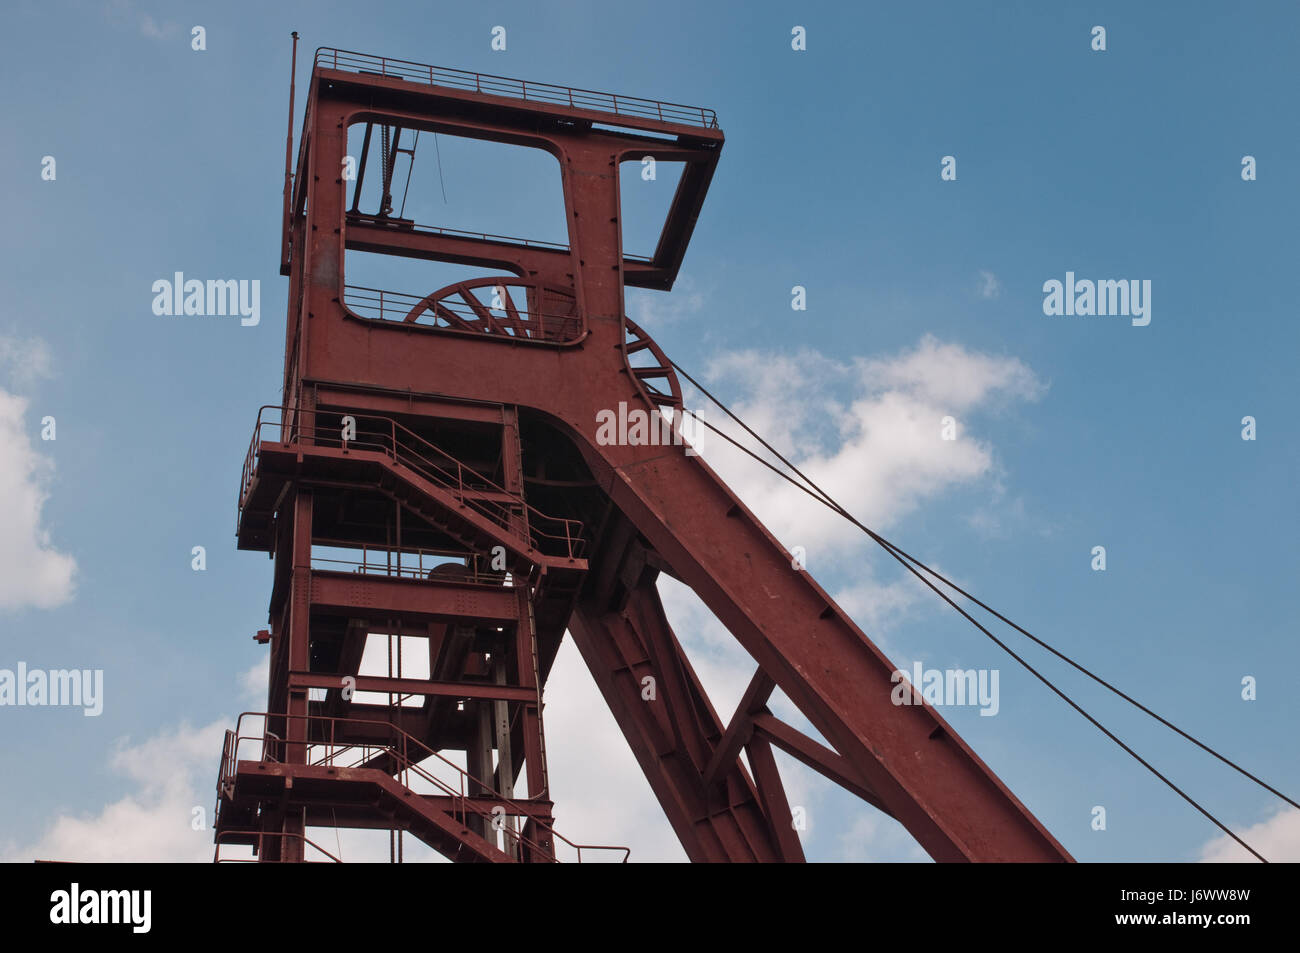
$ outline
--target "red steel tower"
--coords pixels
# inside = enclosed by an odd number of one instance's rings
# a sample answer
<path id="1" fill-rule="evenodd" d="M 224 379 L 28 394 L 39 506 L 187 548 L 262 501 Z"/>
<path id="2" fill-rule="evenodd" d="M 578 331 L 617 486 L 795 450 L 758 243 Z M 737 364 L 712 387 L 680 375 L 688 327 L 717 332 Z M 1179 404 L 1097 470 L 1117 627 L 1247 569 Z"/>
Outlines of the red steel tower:
<path id="1" fill-rule="evenodd" d="M 930 706 L 891 703 L 893 665 L 680 437 L 682 397 L 675 371 L 658 346 L 624 314 L 624 287 L 671 290 L 724 142 L 713 111 L 324 49 L 316 54 L 295 172 L 286 193 L 282 272 L 290 278 L 282 404 L 260 414 L 239 487 L 238 546 L 275 557 L 269 615 L 270 673 L 266 715 L 246 716 L 226 739 L 218 785 L 216 845 L 251 844 L 261 860 L 305 860 L 326 852 L 307 839 L 308 827 L 365 827 L 409 832 L 452 860 L 533 862 L 593 857 L 553 830 L 543 727 L 545 680 L 568 630 L 690 859 L 700 861 L 798 861 L 804 857 L 772 751 L 778 747 L 899 821 L 936 860 L 1070 861 L 1065 850 Z M 557 245 L 438 228 L 394 215 L 390 189 L 404 129 L 480 139 L 547 151 L 559 161 L 569 242 Z M 757 667 L 738 709 L 726 721 L 715 711 L 666 618 L 654 582 L 664 572 L 688 585 L 747 650 Z M 622 250 L 619 167 L 647 156 L 684 167 L 653 256 L 633 258 Z M 489 275 L 410 295 L 353 287 L 344 272 L 347 249 L 483 268 Z M 672 423 L 669 440 L 602 439 L 598 421 L 620 405 Z M 779 686 L 831 747 L 776 719 L 766 703 Z M 389 648 L 384 674 L 363 673 L 363 656 L 380 638 Z M 365 132 L 355 179 L 347 174 L 349 129 Z M 361 207 L 366 169 L 383 180 L 377 207 Z"/>

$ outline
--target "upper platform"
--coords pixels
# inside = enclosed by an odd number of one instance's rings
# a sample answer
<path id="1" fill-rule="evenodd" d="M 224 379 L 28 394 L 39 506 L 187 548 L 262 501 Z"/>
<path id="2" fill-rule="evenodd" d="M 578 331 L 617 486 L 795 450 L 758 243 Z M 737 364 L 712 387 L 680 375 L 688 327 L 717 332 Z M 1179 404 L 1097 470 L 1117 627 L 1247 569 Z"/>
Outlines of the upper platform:
<path id="1" fill-rule="evenodd" d="M 630 286 L 669 291 L 675 281 L 725 141 L 713 109 L 460 70 L 331 48 L 316 50 L 291 204 L 287 211 L 280 273 L 289 274 L 291 224 L 305 207 L 309 154 L 318 144 L 311 134 L 317 122 L 350 124 L 367 123 L 367 148 L 371 126 L 421 130 L 546 149 L 560 159 L 565 175 L 595 175 L 598 153 L 602 176 L 609 165 L 653 156 L 657 161 L 682 163 L 682 172 L 651 256 L 621 255 L 623 282 Z M 571 244 L 557 244 L 455 231 L 386 215 L 359 215 L 355 203 L 339 226 L 348 249 L 504 269 L 523 275 L 553 279 L 574 273 L 573 222 L 569 223 Z M 588 244 L 582 257 L 590 257 L 594 249 Z M 397 154 L 385 157 L 390 170 Z M 355 189 L 360 196 L 361 167 Z"/>
<path id="2" fill-rule="evenodd" d="M 616 125 L 660 133 L 667 127 L 685 127 L 693 134 L 721 140 L 716 113 L 711 109 L 473 72 L 330 48 L 317 48 L 313 67 L 316 73 L 344 74 L 339 78 L 329 77 L 333 82 L 384 81 L 431 86 L 455 99 L 470 102 L 496 101 L 502 106 L 552 116 L 560 115 L 606 123 L 616 120 Z"/>

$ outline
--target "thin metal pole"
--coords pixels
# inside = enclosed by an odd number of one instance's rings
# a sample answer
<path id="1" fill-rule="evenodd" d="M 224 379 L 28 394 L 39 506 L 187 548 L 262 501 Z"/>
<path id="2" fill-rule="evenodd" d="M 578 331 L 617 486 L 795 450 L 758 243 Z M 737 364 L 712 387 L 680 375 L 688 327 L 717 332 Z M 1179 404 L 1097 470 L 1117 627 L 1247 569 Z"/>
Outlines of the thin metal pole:
<path id="1" fill-rule="evenodd" d="M 296 52 L 298 41 L 298 31 L 292 31 L 292 40 L 290 97 L 287 127 L 285 171 L 283 194 L 282 249 L 281 264 L 287 264 L 291 215 L 292 171 L 292 154 L 293 124 L 295 104 L 296 60 Z"/>

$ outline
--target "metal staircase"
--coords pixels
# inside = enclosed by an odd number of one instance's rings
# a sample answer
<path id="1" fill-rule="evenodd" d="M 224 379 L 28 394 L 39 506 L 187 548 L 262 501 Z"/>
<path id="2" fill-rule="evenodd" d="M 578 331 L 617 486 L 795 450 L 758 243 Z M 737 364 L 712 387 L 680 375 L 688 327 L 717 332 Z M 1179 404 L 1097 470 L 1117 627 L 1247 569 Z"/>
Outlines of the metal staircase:
<path id="1" fill-rule="evenodd" d="M 379 818 L 414 835 L 453 861 L 486 863 L 583 861 L 598 852 L 607 860 L 627 861 L 627 848 L 576 844 L 554 830 L 548 820 L 552 804 L 547 800 L 474 795 L 488 785 L 394 724 L 382 726 L 384 737 L 374 741 L 375 722 L 307 715 L 307 742 L 296 763 L 288 758 L 290 743 L 251 723 L 267 721 L 266 713 L 242 713 L 236 728 L 226 732 L 217 787 L 216 817 L 218 862 L 243 858 L 223 857 L 223 849 L 243 845 L 261 848 L 265 838 L 257 823 L 260 805 L 276 800 L 303 809 L 305 826 Z M 307 843 L 329 859 L 342 860 L 306 839 Z M 348 740 L 355 731 L 365 732 L 370 741 Z M 242 759 L 241 749 L 255 756 Z M 507 822 L 517 818 L 520 827 Z"/>

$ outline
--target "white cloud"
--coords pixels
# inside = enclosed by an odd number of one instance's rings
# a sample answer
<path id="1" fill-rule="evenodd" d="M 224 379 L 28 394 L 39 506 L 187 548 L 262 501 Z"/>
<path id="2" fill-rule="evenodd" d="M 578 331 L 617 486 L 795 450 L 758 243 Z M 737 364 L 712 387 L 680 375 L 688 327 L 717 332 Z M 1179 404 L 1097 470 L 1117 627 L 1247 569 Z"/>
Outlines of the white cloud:
<path id="1" fill-rule="evenodd" d="M 631 862 L 683 861 L 686 856 L 653 794 L 629 746 L 570 637 L 566 636 L 546 684 L 544 717 L 550 786 L 555 808 L 555 831 L 576 843 L 625 846 L 631 849 Z"/>
<path id="2" fill-rule="evenodd" d="M 863 386 L 869 391 L 891 391 L 940 405 L 950 405 L 949 412 L 970 410 L 1000 394 L 1034 400 L 1041 396 L 1044 388 L 1030 369 L 1017 359 L 972 352 L 957 344 L 944 344 L 931 335 L 925 335 L 914 350 L 886 360 L 874 359 L 858 361 Z"/>
<path id="3" fill-rule="evenodd" d="M 206 862 L 213 858 L 212 830 L 192 830 L 193 808 L 202 807 L 205 826 L 210 823 L 215 794 L 215 772 L 225 728 L 230 726 L 224 719 L 194 730 L 187 723 L 133 746 L 122 741 L 109 758 L 110 769 L 133 783 L 133 791 L 90 816 L 62 815 L 34 843 L 20 847 L 9 845 L 0 854 L 6 862 L 30 862 L 37 859 L 71 862 Z"/>
<path id="4" fill-rule="evenodd" d="M 986 270 L 980 270 L 979 275 L 979 280 L 977 288 L 977 293 L 981 298 L 990 299 L 997 298 L 1001 292 L 1001 288 L 1000 281 L 994 273 Z"/>
<path id="5" fill-rule="evenodd" d="M 971 484 L 996 473 L 992 446 L 972 436 L 971 418 L 1013 399 L 1036 400 L 1045 389 L 1030 369 L 1017 359 L 973 352 L 926 335 L 914 349 L 888 359 L 833 359 L 808 350 L 786 355 L 747 350 L 715 360 L 707 377 L 742 395 L 731 403 L 740 417 L 798 464 L 811 479 L 869 526 L 883 531 L 930 499 L 960 485 Z M 786 546 L 802 545 L 807 549 L 809 566 L 862 541 L 860 532 L 831 511 L 783 482 L 711 434 L 702 453 Z M 957 440 L 941 440 L 942 420 L 951 415 L 957 422 Z M 720 413 L 705 411 L 705 420 L 723 427 Z"/>
<path id="6" fill-rule="evenodd" d="M 42 510 L 48 497 L 53 466 L 50 459 L 38 453 L 29 430 L 29 400 L 0 387 L 0 445 L 6 448 L 0 459 L 0 525 L 0 609 L 53 608 L 71 598 L 76 565 L 73 557 L 56 550 L 42 521 Z M 49 354 L 43 343 L 35 339 L 24 341 L 0 337 L 0 368 L 15 384 L 27 383 L 49 372 Z"/>
<path id="7" fill-rule="evenodd" d="M 264 704 L 257 710 L 264 711 L 268 685 L 270 653 L 269 645 L 265 654 L 252 666 L 240 675 L 238 681 L 240 696 L 241 700 L 252 702 L 260 702 Z"/>
<path id="8" fill-rule="evenodd" d="M 1271 817 L 1238 833 L 1241 838 L 1270 862 L 1300 862 L 1300 811 L 1289 807 L 1282 807 Z M 1241 862 L 1254 862 L 1255 858 L 1227 835 L 1223 835 L 1208 842 L 1201 848 L 1200 861 L 1210 863 Z"/>

